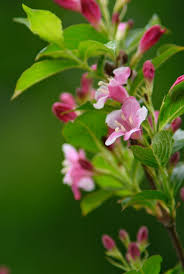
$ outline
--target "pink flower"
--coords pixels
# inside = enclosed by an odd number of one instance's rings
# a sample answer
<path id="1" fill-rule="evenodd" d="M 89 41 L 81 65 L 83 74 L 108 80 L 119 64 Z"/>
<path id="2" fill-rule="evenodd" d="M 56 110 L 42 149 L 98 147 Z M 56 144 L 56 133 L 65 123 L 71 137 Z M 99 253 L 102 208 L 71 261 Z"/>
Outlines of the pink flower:
<path id="1" fill-rule="evenodd" d="M 177 117 L 177 118 L 173 120 L 171 124 L 171 128 L 173 132 L 173 133 L 177 131 L 181 126 L 182 122 L 182 119 L 179 117 Z"/>
<path id="2" fill-rule="evenodd" d="M 88 192 L 93 190 L 94 188 L 94 182 L 92 178 L 93 172 L 93 167 L 90 162 L 86 159 L 85 152 L 81 150 L 80 149 L 78 153 L 75 148 L 72 146 L 68 144 L 64 144 L 62 148 L 65 156 L 65 159 L 63 163 L 64 167 L 62 171 L 62 173 L 66 175 L 65 176 L 63 180 L 64 183 L 69 185 L 72 189 L 74 196 L 75 200 L 80 200 L 81 196 L 80 188 Z"/>
<path id="3" fill-rule="evenodd" d="M 137 242 L 140 243 L 140 244 L 145 243 L 148 241 L 148 230 L 146 226 L 142 226 L 139 230 L 137 234 Z"/>
<path id="4" fill-rule="evenodd" d="M 129 257 L 133 260 L 135 261 L 136 260 L 139 258 L 141 254 L 140 253 L 139 247 L 138 247 L 137 243 L 135 243 L 133 242 L 129 244 L 128 249 L 128 257 Z"/>
<path id="5" fill-rule="evenodd" d="M 77 12 L 81 12 L 81 1 L 79 0 L 54 0 L 55 2 L 61 6 L 66 9 L 72 10 Z"/>
<path id="6" fill-rule="evenodd" d="M 143 68 L 143 73 L 144 77 L 148 82 L 152 82 L 154 79 L 155 74 L 155 70 L 154 66 L 150 60 L 148 60 L 144 63 Z"/>
<path id="7" fill-rule="evenodd" d="M 180 196 L 182 201 L 184 201 L 184 188 L 183 186 L 180 190 Z"/>
<path id="8" fill-rule="evenodd" d="M 130 139 L 139 139 L 141 135 L 142 131 L 140 127 L 143 121 L 146 119 L 148 111 L 144 105 L 141 109 L 140 106 L 136 99 L 134 97 L 130 97 L 128 98 L 127 98 L 123 105 L 121 109 L 119 110 L 114 111 L 107 115 L 106 120 L 107 125 L 115 131 L 110 135 L 105 144 L 108 146 L 115 142 L 118 137 L 124 136 L 124 140 L 126 141 Z"/>
<path id="9" fill-rule="evenodd" d="M 180 83 L 184 81 L 184 75 L 183 75 L 179 77 L 178 77 L 174 84 L 172 85 L 171 89 Z"/>
<path id="10" fill-rule="evenodd" d="M 121 67 L 117 69 L 116 68 L 113 72 L 114 74 L 114 78 L 112 78 L 108 84 L 102 82 L 102 84 L 100 88 L 96 91 L 95 98 L 97 102 L 93 105 L 96 109 L 100 109 L 104 107 L 105 102 L 109 99 L 112 99 L 121 103 L 123 103 L 128 96 L 128 94 L 126 90 L 122 85 L 125 85 L 131 73 L 131 71 L 129 67 Z"/>
<path id="11" fill-rule="evenodd" d="M 66 92 L 67 93 L 61 93 L 60 97 L 60 101 L 65 104 L 67 104 L 74 108 L 76 107 L 75 99 L 74 98 L 71 94 Z"/>
<path id="12" fill-rule="evenodd" d="M 84 17 L 96 28 L 98 28 L 99 25 L 101 20 L 101 12 L 99 6 L 96 2 L 95 0 L 81 0 L 81 11 Z"/>
<path id="13" fill-rule="evenodd" d="M 107 250 L 111 250 L 115 248 L 115 243 L 113 239 L 108 235 L 103 235 L 102 240 L 102 242 L 104 246 Z"/>
<path id="14" fill-rule="evenodd" d="M 155 25 L 151 27 L 144 33 L 144 34 L 141 40 L 139 46 L 139 50 L 137 51 L 142 54 L 148 50 L 158 42 L 163 34 L 165 33 L 165 29 L 162 29 L 160 25 Z"/>
<path id="15" fill-rule="evenodd" d="M 1 267 L 0 268 L 0 274 L 10 274 L 10 272 L 8 268 L 4 266 L 3 266 Z"/>

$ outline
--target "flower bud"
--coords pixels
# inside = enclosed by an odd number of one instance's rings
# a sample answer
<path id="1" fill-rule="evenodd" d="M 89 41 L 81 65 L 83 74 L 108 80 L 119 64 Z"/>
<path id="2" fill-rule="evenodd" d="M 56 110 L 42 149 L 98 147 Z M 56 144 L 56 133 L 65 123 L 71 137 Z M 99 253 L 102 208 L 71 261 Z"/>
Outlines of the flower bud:
<path id="1" fill-rule="evenodd" d="M 143 73 L 145 80 L 151 83 L 154 79 L 155 74 L 155 70 L 154 66 L 151 61 L 148 60 L 144 63 L 143 68 Z"/>
<path id="2" fill-rule="evenodd" d="M 183 75 L 179 77 L 178 77 L 174 84 L 172 85 L 171 89 L 180 83 L 184 81 L 184 75 Z"/>
<path id="3" fill-rule="evenodd" d="M 66 9 L 72 10 L 77 12 L 81 12 L 81 5 L 80 0 L 54 0 L 56 3 Z"/>
<path id="4" fill-rule="evenodd" d="M 184 200 L 184 188 L 183 186 L 180 190 L 180 197 L 183 202 Z"/>
<path id="5" fill-rule="evenodd" d="M 115 244 L 114 240 L 109 236 L 107 235 L 103 235 L 102 240 L 102 241 L 104 248 L 108 250 L 108 251 L 114 249 L 116 245 Z"/>
<path id="6" fill-rule="evenodd" d="M 137 243 L 132 242 L 132 243 L 129 244 L 128 249 L 128 254 L 131 259 L 135 261 L 138 259 L 139 259 L 140 255 L 141 255 L 140 252 L 139 248 L 137 244 Z"/>
<path id="7" fill-rule="evenodd" d="M 138 51 L 140 55 L 141 54 L 142 54 L 148 50 L 158 42 L 163 34 L 164 32 L 165 34 L 165 29 L 162 29 L 160 25 L 155 25 L 151 27 L 144 33 L 144 34 L 140 42 Z"/>
<path id="8" fill-rule="evenodd" d="M 126 230 L 122 229 L 119 231 L 119 237 L 120 239 L 127 248 L 130 242 L 129 235 Z"/>
<path id="9" fill-rule="evenodd" d="M 3 266 L 1 267 L 0 268 L 0 274 L 10 274 L 10 272 L 8 268 L 4 266 Z"/>
<path id="10" fill-rule="evenodd" d="M 69 93 L 65 92 L 67 93 L 62 93 L 60 96 L 60 101 L 65 104 L 67 104 L 71 106 L 73 108 L 76 106 L 74 97 Z"/>
<path id="11" fill-rule="evenodd" d="M 118 26 L 116 37 L 116 40 L 120 41 L 121 40 L 125 37 L 128 26 L 128 24 L 126 23 L 120 23 Z"/>
<path id="12" fill-rule="evenodd" d="M 143 244 L 147 243 L 148 239 L 148 230 L 146 226 L 142 226 L 139 230 L 137 234 L 137 241 L 139 244 Z"/>
<path id="13" fill-rule="evenodd" d="M 176 166 L 180 159 L 180 152 L 176 152 L 171 156 L 170 161 L 171 165 Z"/>
<path id="14" fill-rule="evenodd" d="M 181 126 L 182 122 L 182 119 L 179 117 L 177 117 L 177 118 L 173 120 L 171 124 L 171 128 L 173 132 L 173 133 L 177 131 Z"/>
<path id="15" fill-rule="evenodd" d="M 99 25 L 101 20 L 101 13 L 99 5 L 97 4 L 95 0 L 81 0 L 81 8 L 83 16 L 96 28 L 98 28 Z"/>
<path id="16" fill-rule="evenodd" d="M 76 120 L 75 119 L 77 116 L 78 115 L 74 112 L 70 110 L 74 109 L 69 105 L 61 102 L 57 102 L 53 104 L 52 109 L 53 112 L 58 119 L 63 122 L 66 123 L 70 121 Z"/>
<path id="17" fill-rule="evenodd" d="M 118 14 L 117 12 L 113 14 L 112 17 L 112 23 L 116 25 L 119 24 L 120 21 L 119 16 L 119 12 Z"/>

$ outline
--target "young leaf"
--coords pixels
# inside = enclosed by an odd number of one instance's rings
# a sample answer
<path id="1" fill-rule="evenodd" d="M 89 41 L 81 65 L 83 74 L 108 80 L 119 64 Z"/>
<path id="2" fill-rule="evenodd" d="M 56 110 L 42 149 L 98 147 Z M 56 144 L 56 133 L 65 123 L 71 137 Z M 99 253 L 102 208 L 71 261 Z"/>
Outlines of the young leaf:
<path id="1" fill-rule="evenodd" d="M 102 190 L 98 190 L 98 191 L 88 194 L 84 197 L 81 203 L 82 214 L 85 215 L 86 215 L 95 209 L 102 205 L 102 203 L 109 199 L 109 198 L 113 196 L 113 192 L 109 192 Z"/>
<path id="2" fill-rule="evenodd" d="M 22 24 L 29 28 L 30 28 L 30 24 L 28 19 L 26 18 L 14 18 L 13 20 L 14 22 Z"/>
<path id="3" fill-rule="evenodd" d="M 98 111 L 94 110 L 94 111 L 87 112 L 80 116 L 73 122 L 68 123 L 64 126 L 63 130 L 63 134 L 65 138 L 68 142 L 74 146 L 83 148 L 88 151 L 95 152 L 95 153 L 99 151 L 101 144 L 100 139 L 107 134 L 107 128 L 105 124 L 105 121 L 106 113 L 102 111 Z"/>
<path id="4" fill-rule="evenodd" d="M 173 136 L 174 142 L 173 148 L 173 152 L 171 153 L 174 153 L 180 150 L 184 147 L 184 130 L 178 129 Z"/>
<path id="5" fill-rule="evenodd" d="M 62 24 L 60 19 L 54 14 L 49 11 L 43 10 L 38 10 L 32 9 L 27 6 L 23 4 L 23 8 L 26 13 L 27 14 L 30 27 L 30 29 L 33 33 L 38 35 L 44 40 L 58 45 L 63 48 L 63 37 Z"/>
<path id="6" fill-rule="evenodd" d="M 170 158 L 170 157 L 172 153 L 173 141 L 171 133 L 168 131 L 161 131 L 155 135 L 152 141 L 152 145 L 150 146 L 145 148 L 137 145 L 131 146 L 131 148 L 136 159 L 143 163 L 144 164 L 153 167 L 165 166 Z"/>
<path id="7" fill-rule="evenodd" d="M 23 73 L 19 79 L 16 85 L 16 88 L 13 96 L 12 99 L 16 98 L 18 96 L 26 90 L 35 84 L 53 75 L 65 70 L 77 67 L 79 67 L 79 65 L 75 62 L 71 60 L 43 60 L 45 61 L 38 62 L 34 64 L 29 68 L 25 71 Z"/>
<path id="8" fill-rule="evenodd" d="M 182 269 L 181 265 L 177 265 L 177 266 L 172 269 L 171 269 L 164 273 L 165 274 L 184 274 L 184 270 L 183 272 Z"/>
<path id="9" fill-rule="evenodd" d="M 77 49 L 80 43 L 80 42 L 85 41 L 91 39 L 89 40 L 97 41 L 103 43 L 103 44 L 108 42 L 107 38 L 100 33 L 95 30 L 91 25 L 87 24 L 80 24 L 78 25 L 70 26 L 64 30 L 64 43 L 66 48 L 71 49 Z"/>
<path id="10" fill-rule="evenodd" d="M 155 69 L 157 69 L 171 57 L 177 53 L 184 51 L 184 47 L 179 46 L 175 45 L 166 45 L 168 46 L 164 46 L 164 50 L 161 50 L 161 54 L 160 54 L 156 57 L 152 59 L 152 63 L 154 64 Z M 132 95 L 136 94 L 137 91 L 144 82 L 143 72 L 142 71 L 142 67 L 139 71 L 137 76 L 132 84 L 130 91 L 131 96 Z"/>
<path id="11" fill-rule="evenodd" d="M 168 94 L 167 95 L 164 99 L 162 104 L 159 116 L 158 125 L 160 130 L 162 130 L 167 124 L 171 123 L 174 119 L 183 114 L 184 114 L 184 82 L 181 82 L 169 90 Z"/>
<path id="12" fill-rule="evenodd" d="M 159 274 L 161 270 L 161 266 L 162 258 L 160 256 L 156 255 L 154 256 L 153 256 L 146 260 L 146 261 L 143 266 L 142 271 L 145 274 Z"/>

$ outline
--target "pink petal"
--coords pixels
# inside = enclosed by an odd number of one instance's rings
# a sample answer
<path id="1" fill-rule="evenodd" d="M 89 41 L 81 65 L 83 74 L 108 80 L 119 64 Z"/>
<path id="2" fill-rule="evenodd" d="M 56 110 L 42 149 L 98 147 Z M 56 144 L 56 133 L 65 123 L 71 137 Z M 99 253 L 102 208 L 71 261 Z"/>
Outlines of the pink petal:
<path id="1" fill-rule="evenodd" d="M 72 146 L 68 144 L 63 144 L 62 149 L 64 153 L 65 157 L 69 162 L 73 163 L 77 161 L 79 157 L 78 158 L 78 153 L 76 149 Z"/>
<path id="2" fill-rule="evenodd" d="M 81 11 L 81 7 L 80 0 L 54 0 L 55 2 L 64 8 L 67 9 L 79 12 Z"/>
<path id="3" fill-rule="evenodd" d="M 125 133 L 121 131 L 116 132 L 115 130 L 107 139 L 105 143 L 106 146 L 109 146 L 113 144 L 116 140 L 118 138 L 124 135 Z"/>
<path id="4" fill-rule="evenodd" d="M 109 84 L 108 86 L 109 92 L 109 96 L 116 101 L 121 102 L 119 103 L 123 103 L 128 96 L 128 94 L 125 88 L 120 85 L 116 80 L 112 79 Z"/>
<path id="5" fill-rule="evenodd" d="M 84 190 L 89 192 L 93 190 L 94 190 L 95 187 L 94 182 L 90 177 L 85 177 L 81 179 L 78 183 L 78 187 Z"/>
<path id="6" fill-rule="evenodd" d="M 140 106 L 138 102 L 135 97 L 131 97 L 133 96 L 129 97 L 125 100 L 125 101 L 122 107 L 122 111 L 124 115 L 127 120 L 128 120 L 131 116 L 133 120 L 133 122 L 136 116 L 137 111 L 140 109 Z"/>
<path id="7" fill-rule="evenodd" d="M 141 127 L 140 126 L 145 119 L 146 119 L 148 112 L 147 108 L 144 106 L 138 110 L 136 114 L 137 120 L 138 122 L 137 127 Z"/>
<path id="8" fill-rule="evenodd" d="M 73 184 L 72 187 L 72 191 L 74 195 L 75 200 L 80 200 L 81 198 L 81 194 L 77 184 Z"/>
<path id="9" fill-rule="evenodd" d="M 115 69 L 113 72 L 115 76 L 114 79 L 118 82 L 120 83 L 118 84 L 124 85 L 128 82 L 127 81 L 131 74 L 131 69 L 128 67 L 122 67 Z"/>
<path id="10" fill-rule="evenodd" d="M 66 184 L 70 186 L 72 185 L 72 179 L 70 175 L 70 172 L 67 172 L 63 179 L 63 183 Z"/>
<path id="11" fill-rule="evenodd" d="M 124 141 L 126 141 L 130 139 L 134 133 L 142 132 L 140 131 L 142 130 L 138 128 L 134 128 L 134 129 L 129 130 L 131 131 L 126 132 L 124 137 Z M 139 135 L 134 139 L 138 139 L 140 135 Z"/>
<path id="12" fill-rule="evenodd" d="M 66 93 L 62 93 L 60 96 L 60 101 L 63 103 L 71 106 L 71 108 L 75 108 L 76 105 L 74 97 L 73 98 L 72 94 L 65 92 Z"/>
<path id="13" fill-rule="evenodd" d="M 113 111 L 109 114 L 107 115 L 106 120 L 107 121 L 105 121 L 110 128 L 114 129 L 118 127 L 117 123 L 115 122 L 117 121 L 121 121 L 121 117 L 122 111 L 120 110 L 116 110 L 114 111 Z"/>
<path id="14" fill-rule="evenodd" d="M 101 13 L 100 8 L 96 1 L 94 0 L 81 0 L 81 4 L 82 12 L 83 16 L 96 28 L 98 28 L 98 26 L 101 20 Z"/>
<path id="15" fill-rule="evenodd" d="M 179 77 L 178 77 L 174 84 L 172 85 L 171 89 L 175 86 L 184 81 L 184 75 L 183 75 Z"/>
<path id="16" fill-rule="evenodd" d="M 108 100 L 109 96 L 110 95 L 106 95 L 104 96 L 99 98 L 95 104 L 93 104 L 94 108 L 98 109 L 102 109 L 103 108 L 106 101 Z"/>

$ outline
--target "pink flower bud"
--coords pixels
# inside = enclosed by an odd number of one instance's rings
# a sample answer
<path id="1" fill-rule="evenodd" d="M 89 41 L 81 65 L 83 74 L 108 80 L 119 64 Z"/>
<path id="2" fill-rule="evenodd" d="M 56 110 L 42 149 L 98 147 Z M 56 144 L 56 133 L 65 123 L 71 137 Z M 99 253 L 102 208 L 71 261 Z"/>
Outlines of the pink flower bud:
<path id="1" fill-rule="evenodd" d="M 81 5 L 80 0 L 54 0 L 56 3 L 66 9 L 72 10 L 77 12 L 81 12 Z"/>
<path id="2" fill-rule="evenodd" d="M 170 163 L 174 166 L 179 162 L 180 158 L 180 152 L 176 152 L 171 156 L 170 161 Z"/>
<path id="3" fill-rule="evenodd" d="M 115 243 L 113 239 L 109 236 L 107 235 L 103 235 L 102 239 L 102 243 L 103 243 L 105 249 L 109 250 L 113 250 L 111 249 L 115 248 Z"/>
<path id="4" fill-rule="evenodd" d="M 184 188 L 183 186 L 180 190 L 180 196 L 182 201 L 184 201 Z"/>
<path id="5" fill-rule="evenodd" d="M 98 26 L 101 20 L 101 12 L 98 4 L 97 4 L 95 0 L 81 0 L 81 7 L 83 16 L 96 28 L 98 28 Z"/>
<path id="6" fill-rule="evenodd" d="M 126 33 L 128 26 L 128 24 L 126 23 L 120 23 L 118 26 L 116 37 L 116 39 L 120 41 L 121 40 L 123 39 Z"/>
<path id="7" fill-rule="evenodd" d="M 75 119 L 77 116 L 78 115 L 74 112 L 70 110 L 74 109 L 69 105 L 61 102 L 57 102 L 53 104 L 52 109 L 53 112 L 57 118 L 65 123 L 67 123 L 67 122 L 75 120 Z"/>
<path id="8" fill-rule="evenodd" d="M 171 89 L 180 83 L 184 81 L 184 75 L 183 75 L 179 77 L 178 77 L 174 84 L 172 85 Z"/>
<path id="9" fill-rule="evenodd" d="M 0 274 L 10 274 L 10 272 L 8 268 L 3 266 L 1 267 L 0 268 Z"/>
<path id="10" fill-rule="evenodd" d="M 67 93 L 62 93 L 60 96 L 60 101 L 65 104 L 67 104 L 71 106 L 73 108 L 76 106 L 74 97 L 69 93 L 65 92 Z"/>
<path id="11" fill-rule="evenodd" d="M 129 236 L 126 230 L 121 229 L 119 232 L 119 236 L 121 240 L 125 241 Z"/>
<path id="12" fill-rule="evenodd" d="M 133 242 L 129 244 L 128 249 L 128 253 L 131 259 L 133 260 L 137 260 L 140 256 L 141 255 L 140 252 L 139 248 L 137 244 L 138 243 L 136 243 Z"/>
<path id="13" fill-rule="evenodd" d="M 158 42 L 165 31 L 165 29 L 162 29 L 160 25 L 154 25 L 145 32 L 140 42 L 139 47 L 139 53 L 143 54 L 145 52 L 148 50 Z"/>
<path id="14" fill-rule="evenodd" d="M 152 82 L 154 79 L 155 74 L 155 70 L 154 66 L 151 61 L 148 60 L 144 63 L 143 68 L 143 73 L 144 77 L 147 81 Z"/>
<path id="15" fill-rule="evenodd" d="M 182 123 L 182 119 L 179 117 L 178 117 L 172 121 L 171 126 L 172 131 L 175 132 L 180 128 Z"/>
<path id="16" fill-rule="evenodd" d="M 119 24 L 120 20 L 119 17 L 119 13 L 115 12 L 112 16 L 112 23 L 115 24 Z"/>
<path id="17" fill-rule="evenodd" d="M 137 242 L 141 244 L 142 243 L 144 243 L 148 241 L 148 230 L 146 226 L 142 226 L 139 230 L 137 234 Z"/>

